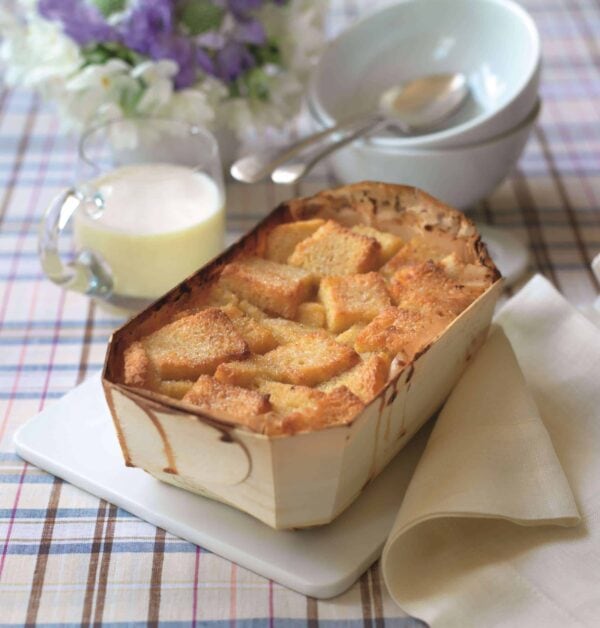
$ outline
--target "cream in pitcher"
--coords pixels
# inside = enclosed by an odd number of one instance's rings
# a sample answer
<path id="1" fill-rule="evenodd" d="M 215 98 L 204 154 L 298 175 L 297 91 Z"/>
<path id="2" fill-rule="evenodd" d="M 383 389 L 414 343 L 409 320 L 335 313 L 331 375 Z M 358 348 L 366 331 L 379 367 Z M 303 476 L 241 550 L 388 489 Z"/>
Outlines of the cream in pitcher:
<path id="1" fill-rule="evenodd" d="M 162 294 L 221 251 L 224 234 L 224 212 L 222 195 L 218 185 L 206 174 L 176 164 L 147 163 L 122 166 L 93 181 L 94 201 L 88 199 L 74 216 L 74 231 L 77 248 L 91 250 L 109 267 L 115 293 L 141 298 L 153 298 Z"/>
<path id="2" fill-rule="evenodd" d="M 217 141 L 206 129 L 180 121 L 156 118 L 144 118 L 139 120 L 117 119 L 91 127 L 81 136 L 75 181 L 52 201 L 46 211 L 40 227 L 39 250 L 41 264 L 47 276 L 61 287 L 85 294 L 110 307 L 132 311 L 138 310 L 163 294 L 220 252 L 224 244 L 224 216 L 225 196 Z M 66 228 L 72 222 L 76 255 L 69 260 L 63 259 L 59 253 Z"/>

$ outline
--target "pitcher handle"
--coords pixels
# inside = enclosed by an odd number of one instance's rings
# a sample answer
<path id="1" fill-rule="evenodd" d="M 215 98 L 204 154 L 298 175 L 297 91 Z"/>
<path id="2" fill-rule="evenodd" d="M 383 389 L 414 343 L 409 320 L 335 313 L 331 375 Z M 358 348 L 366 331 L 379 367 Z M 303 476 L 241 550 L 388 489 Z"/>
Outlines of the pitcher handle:
<path id="1" fill-rule="evenodd" d="M 75 212 L 79 209 L 84 198 L 82 194 L 73 188 L 65 190 L 52 200 L 43 217 L 40 226 L 38 244 L 38 251 L 42 268 L 50 280 L 62 287 L 95 297 L 107 298 L 113 290 L 113 281 L 110 271 L 107 266 L 98 256 L 88 249 L 84 249 L 78 252 L 74 260 L 64 263 L 59 254 L 58 249 L 59 238 L 70 222 Z"/>

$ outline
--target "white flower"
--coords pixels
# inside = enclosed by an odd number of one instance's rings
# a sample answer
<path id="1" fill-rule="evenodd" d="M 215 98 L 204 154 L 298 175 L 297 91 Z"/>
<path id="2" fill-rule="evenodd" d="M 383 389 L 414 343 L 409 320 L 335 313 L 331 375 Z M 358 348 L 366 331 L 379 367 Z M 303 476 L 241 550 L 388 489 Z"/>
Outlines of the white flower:
<path id="1" fill-rule="evenodd" d="M 142 89 L 138 81 L 130 76 L 130 66 L 125 62 L 119 59 L 111 59 L 103 64 L 88 65 L 72 76 L 65 84 L 64 98 L 61 99 L 63 106 L 70 115 L 85 123 L 104 115 L 104 111 L 108 105 L 120 104 L 137 99 Z"/>
<path id="2" fill-rule="evenodd" d="M 37 19 L 32 19 L 25 22 L 18 20 L 6 11 L 0 11 L 0 30 L 3 38 L 0 47 L 0 58 L 3 62 L 5 79 L 8 85 L 19 85 L 44 91 L 56 91 L 68 76 L 80 67 L 82 60 L 78 46 L 69 38 L 65 36 L 57 25 L 48 21 Z"/>
<path id="3" fill-rule="evenodd" d="M 100 89 L 104 91 L 108 91 L 114 88 L 115 81 L 115 77 L 124 75 L 129 72 L 130 66 L 124 61 L 120 59 L 111 59 L 102 64 L 93 64 L 85 67 L 66 83 L 66 89 L 69 91 L 80 91 L 90 89 Z"/>
<path id="4" fill-rule="evenodd" d="M 214 109 L 209 104 L 207 96 L 201 91 L 196 89 L 186 89 L 176 92 L 174 92 L 170 101 L 167 105 L 157 110 L 157 114 L 178 119 L 194 124 L 205 124 L 211 122 L 215 116 Z"/>
<path id="5" fill-rule="evenodd" d="M 174 89 L 173 79 L 179 68 L 172 60 L 145 60 L 134 66 L 118 58 L 111 59 L 104 63 L 84 65 L 84 58 L 77 44 L 62 32 L 60 25 L 42 18 L 37 10 L 37 0 L 11 0 L 0 0 L 5 5 L 0 10 L 0 61 L 4 66 L 4 76 L 8 84 L 20 84 L 39 91 L 56 102 L 62 121 L 73 128 L 81 128 L 88 124 L 118 117 L 158 116 L 175 118 L 194 124 L 208 124 L 216 128 L 229 126 L 242 141 L 281 137 L 274 130 L 288 127 L 300 109 L 305 81 L 323 46 L 323 19 L 329 0 L 292 0 L 283 7 L 266 2 L 256 17 L 262 22 L 269 39 L 276 41 L 281 53 L 281 65 L 261 66 L 268 99 L 230 98 L 230 87 L 212 76 L 203 76 L 194 86 L 178 91 Z M 236 24 L 228 15 L 222 30 L 231 31 Z M 132 146 L 136 136 L 133 129 L 123 141 Z M 110 16 L 110 23 L 118 24 L 122 18 L 121 12 Z M 15 6 L 20 7 L 25 19 L 15 18 Z"/>
<path id="6" fill-rule="evenodd" d="M 157 62 L 148 61 L 138 64 L 131 72 L 131 77 L 138 79 L 142 82 L 144 89 L 143 94 L 136 106 L 136 111 L 142 114 L 150 114 L 163 107 L 167 106 L 173 95 L 174 90 L 172 78 L 175 76 L 178 70 L 178 66 L 176 62 L 169 60 L 162 60 Z"/>

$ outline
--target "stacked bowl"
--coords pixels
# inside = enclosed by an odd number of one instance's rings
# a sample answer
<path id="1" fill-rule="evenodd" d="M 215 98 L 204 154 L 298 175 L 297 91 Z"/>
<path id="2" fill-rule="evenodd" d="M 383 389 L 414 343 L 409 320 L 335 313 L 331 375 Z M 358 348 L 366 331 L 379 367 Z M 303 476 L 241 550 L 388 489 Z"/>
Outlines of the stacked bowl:
<path id="1" fill-rule="evenodd" d="M 386 131 L 355 142 L 333 154 L 331 159 L 335 174 L 344 183 L 368 179 L 415 185 L 459 208 L 467 208 L 491 192 L 506 176 L 521 154 L 540 111 L 539 86 L 541 60 L 539 35 L 533 21 L 524 9 L 511 0 L 404 0 L 364 18 L 332 41 L 320 60 L 308 89 L 309 110 L 316 127 L 323 129 L 358 114 L 376 109 L 380 94 L 390 87 L 421 76 L 459 71 L 467 77 L 470 89 L 469 101 L 444 126 L 424 135 L 402 136 L 393 131 Z"/>

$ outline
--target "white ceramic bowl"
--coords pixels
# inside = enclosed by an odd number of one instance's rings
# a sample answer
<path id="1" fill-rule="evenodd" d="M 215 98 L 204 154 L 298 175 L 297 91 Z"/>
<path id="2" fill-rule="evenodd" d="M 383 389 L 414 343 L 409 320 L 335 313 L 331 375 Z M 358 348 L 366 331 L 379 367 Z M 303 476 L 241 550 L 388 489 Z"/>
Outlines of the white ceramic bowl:
<path id="1" fill-rule="evenodd" d="M 540 70 L 540 40 L 535 24 L 525 10 L 511 0 L 403 0 L 363 19 L 345 31 L 328 46 L 313 74 L 308 93 L 308 99 L 313 117 L 326 127 L 349 116 L 375 108 L 382 90 L 421 75 L 459 71 L 467 75 L 471 90 L 469 102 L 441 130 L 416 137 L 401 138 L 390 134 L 373 137 L 370 142 L 379 146 L 442 147 L 481 141 L 512 128 L 532 110 L 537 99 Z"/>
<path id="2" fill-rule="evenodd" d="M 403 149 L 375 146 L 367 142 L 357 142 L 339 150 L 331 156 L 332 167 L 338 179 L 345 184 L 363 180 L 375 180 L 392 183 L 402 183 L 418 187 L 448 204 L 464 210 L 487 195 L 505 178 L 520 156 L 541 109 L 539 99 L 527 116 L 512 129 L 485 141 L 452 148 L 426 149 Z"/>

